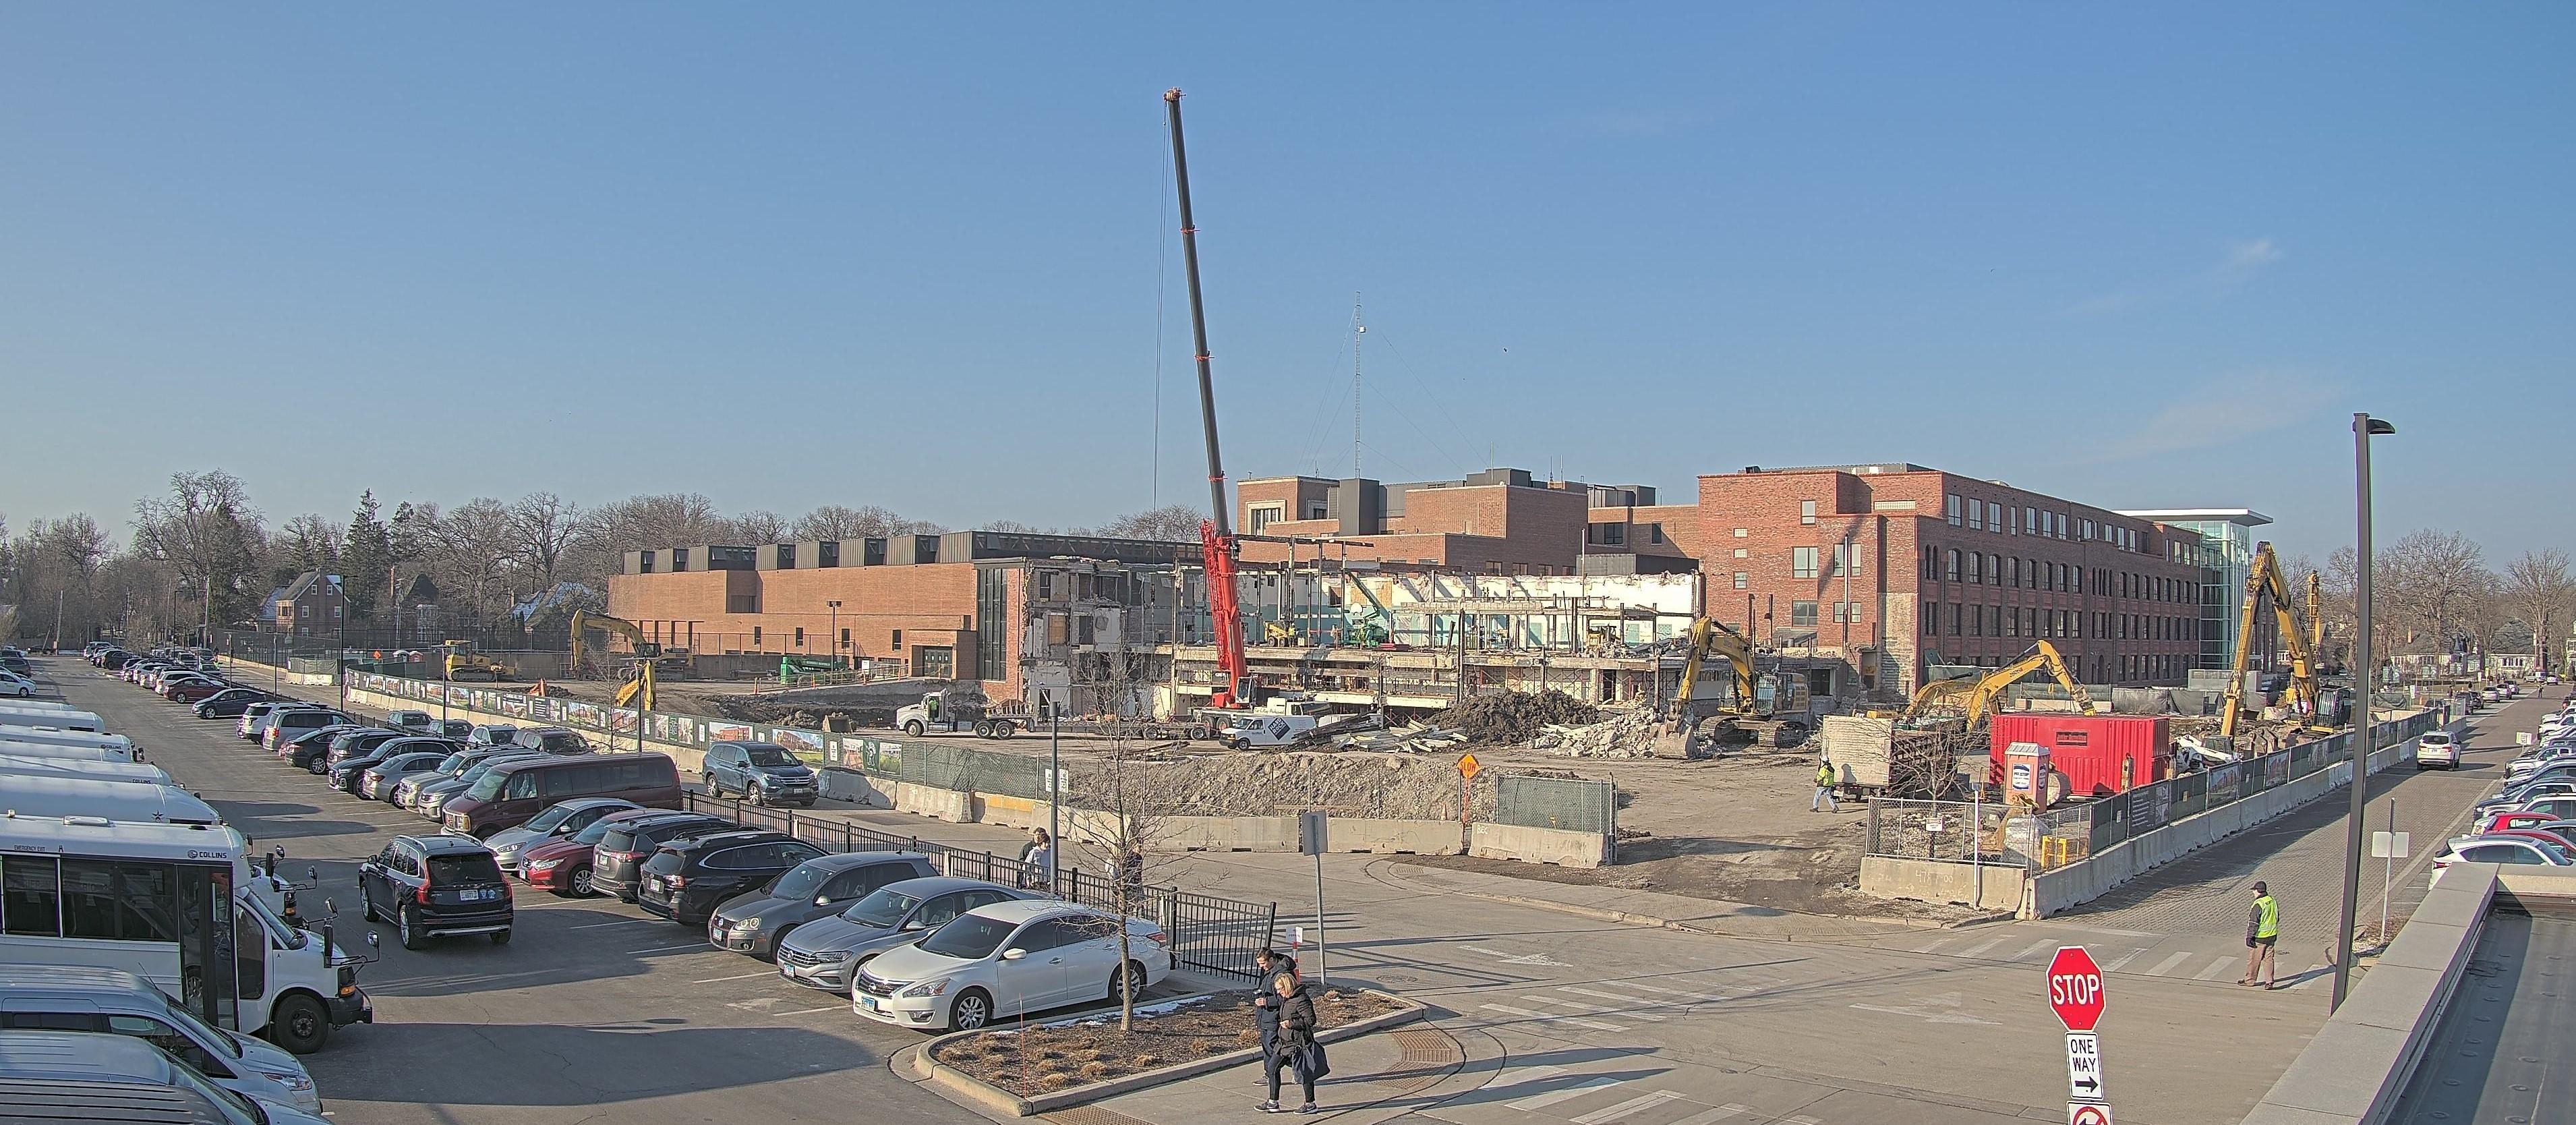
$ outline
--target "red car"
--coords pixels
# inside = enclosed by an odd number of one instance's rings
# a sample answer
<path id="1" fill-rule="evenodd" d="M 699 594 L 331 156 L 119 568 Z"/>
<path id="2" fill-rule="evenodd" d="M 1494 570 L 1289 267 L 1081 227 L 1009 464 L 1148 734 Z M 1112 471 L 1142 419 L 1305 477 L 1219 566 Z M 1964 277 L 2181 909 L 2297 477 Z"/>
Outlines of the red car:
<path id="1" fill-rule="evenodd" d="M 220 692 L 231 689 L 234 685 L 209 680 L 200 682 L 194 681 L 183 683 L 170 688 L 163 693 L 165 697 L 173 701 L 188 704 L 193 704 Z"/>
<path id="2" fill-rule="evenodd" d="M 2479 831 L 2489 833 L 2531 828 L 2558 819 L 2549 813 L 2530 811 L 2508 811 L 2494 814 Z"/>
<path id="3" fill-rule="evenodd" d="M 515 876 L 530 887 L 545 890 L 560 897 L 591 897 L 590 879 L 595 847 L 610 828 L 630 818 L 665 814 L 670 810 L 639 808 L 616 812 L 602 817 L 569 837 L 551 840 L 523 849 L 518 856 Z"/>

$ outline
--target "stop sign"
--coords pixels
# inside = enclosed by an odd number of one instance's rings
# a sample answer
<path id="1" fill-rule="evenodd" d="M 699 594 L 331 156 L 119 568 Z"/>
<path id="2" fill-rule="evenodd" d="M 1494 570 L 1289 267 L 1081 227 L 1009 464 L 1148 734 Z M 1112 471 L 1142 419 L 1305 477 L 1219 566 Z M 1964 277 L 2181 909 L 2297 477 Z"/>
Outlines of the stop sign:
<path id="1" fill-rule="evenodd" d="M 2047 970 L 2047 994 L 2052 1008 L 2069 1031 L 2089 1032 L 2094 1030 L 2103 1012 L 2105 1004 L 2102 972 L 2088 951 L 2079 945 L 2058 948 Z"/>

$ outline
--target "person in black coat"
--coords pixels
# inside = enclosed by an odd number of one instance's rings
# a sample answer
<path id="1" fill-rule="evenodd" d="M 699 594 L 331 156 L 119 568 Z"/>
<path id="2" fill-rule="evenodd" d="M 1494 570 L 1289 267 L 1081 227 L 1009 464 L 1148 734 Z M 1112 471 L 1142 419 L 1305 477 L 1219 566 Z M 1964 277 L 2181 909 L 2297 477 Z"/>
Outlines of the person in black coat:
<path id="1" fill-rule="evenodd" d="M 1300 1113 L 1316 1114 L 1315 1083 L 1327 1072 L 1322 1049 L 1316 1038 L 1317 1016 L 1312 1000 L 1302 983 L 1293 974 L 1279 973 L 1272 979 L 1272 990 L 1281 1001 L 1275 1054 L 1284 1057 L 1295 1073 L 1304 1095 Z M 1270 1098 L 1259 1107 L 1263 1112 L 1282 1112 L 1277 1100 L 1277 1068 L 1270 1069 Z"/>
<path id="2" fill-rule="evenodd" d="M 1257 983 L 1250 1001 L 1255 1013 L 1257 1040 L 1262 1054 L 1265 1076 L 1269 1083 L 1275 1100 L 1279 1068 L 1289 1061 L 1277 1051 L 1278 1018 L 1284 1001 L 1275 992 L 1273 982 L 1278 974 L 1297 974 L 1297 962 L 1292 955 L 1265 947 L 1256 954 Z"/>

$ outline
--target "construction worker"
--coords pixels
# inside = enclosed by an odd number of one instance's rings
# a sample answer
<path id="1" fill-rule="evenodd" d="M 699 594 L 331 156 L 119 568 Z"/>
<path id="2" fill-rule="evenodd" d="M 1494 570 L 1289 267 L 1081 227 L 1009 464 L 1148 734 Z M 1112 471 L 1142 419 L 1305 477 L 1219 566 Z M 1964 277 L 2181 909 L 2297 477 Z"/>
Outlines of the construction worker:
<path id="1" fill-rule="evenodd" d="M 1833 791 L 1836 778 L 1834 768 L 1827 759 L 1820 766 L 1816 775 L 1814 797 L 1811 803 L 1811 812 L 1821 811 L 1838 813 L 1839 809 Z"/>
<path id="2" fill-rule="evenodd" d="M 2255 895 L 2250 912 L 2247 936 L 2248 966 L 2239 986 L 2275 988 L 2275 949 L 2279 928 L 2279 909 L 2276 900 L 2270 896 L 2266 882 L 2256 881 L 2252 886 Z"/>

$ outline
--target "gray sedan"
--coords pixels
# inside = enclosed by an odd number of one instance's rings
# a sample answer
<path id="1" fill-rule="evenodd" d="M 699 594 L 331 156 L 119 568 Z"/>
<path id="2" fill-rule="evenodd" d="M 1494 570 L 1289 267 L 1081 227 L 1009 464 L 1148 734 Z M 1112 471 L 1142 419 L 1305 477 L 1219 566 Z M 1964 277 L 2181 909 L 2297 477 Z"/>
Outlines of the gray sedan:
<path id="1" fill-rule="evenodd" d="M 839 993 L 850 990 L 857 968 L 881 952 L 915 940 L 967 910 L 996 902 L 1042 897 L 1035 893 L 966 878 L 936 876 L 899 881 L 876 890 L 836 915 L 808 922 L 789 932 L 778 944 L 775 960 L 783 977 L 798 984 Z"/>
<path id="2" fill-rule="evenodd" d="M 497 864 L 506 872 L 516 874 L 520 852 L 539 843 L 567 838 L 607 814 L 642 807 L 633 802 L 615 798 L 576 798 L 552 804 L 521 826 L 495 833 L 483 841 L 493 850 Z"/>

